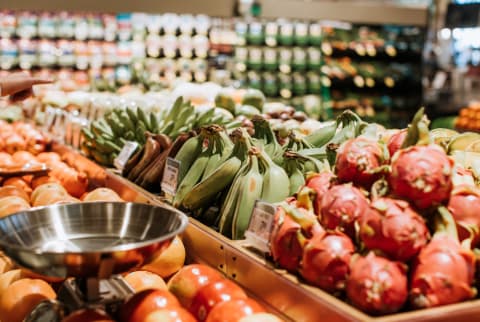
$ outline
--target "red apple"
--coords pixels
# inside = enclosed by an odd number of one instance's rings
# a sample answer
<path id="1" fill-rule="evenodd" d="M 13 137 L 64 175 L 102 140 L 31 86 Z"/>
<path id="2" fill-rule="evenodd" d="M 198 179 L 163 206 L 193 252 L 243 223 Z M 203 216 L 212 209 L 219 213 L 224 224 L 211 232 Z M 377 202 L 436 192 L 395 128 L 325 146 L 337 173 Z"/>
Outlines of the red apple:
<path id="1" fill-rule="evenodd" d="M 265 312 L 264 308 L 259 304 L 255 301 L 251 299 L 233 299 L 233 300 L 222 302 L 218 304 L 212 309 L 210 313 L 207 317 L 206 322 L 238 322 L 241 318 L 258 313 Z"/>
<path id="2" fill-rule="evenodd" d="M 194 264 L 190 265 L 186 265 L 175 274 L 169 281 L 167 285 L 169 291 L 173 293 L 184 307 L 189 310 L 191 305 L 192 300 L 200 288 L 212 282 L 223 279 L 222 275 L 216 270 L 207 266 L 199 264 Z"/>
<path id="3" fill-rule="evenodd" d="M 125 304 L 121 308 L 119 313 L 120 321 L 123 322 L 143 322 L 146 317 L 152 312 L 160 309 L 171 308 L 176 308 L 180 307 L 180 304 L 173 294 L 165 290 L 155 289 L 148 289 L 135 294 L 127 300 Z"/>
<path id="4" fill-rule="evenodd" d="M 229 301 L 233 299 L 246 299 L 247 296 L 243 289 L 233 282 L 227 279 L 222 280 L 210 283 L 200 289 L 192 300 L 191 308 L 190 310 L 199 321 L 204 321 L 214 306 L 220 302 Z"/>

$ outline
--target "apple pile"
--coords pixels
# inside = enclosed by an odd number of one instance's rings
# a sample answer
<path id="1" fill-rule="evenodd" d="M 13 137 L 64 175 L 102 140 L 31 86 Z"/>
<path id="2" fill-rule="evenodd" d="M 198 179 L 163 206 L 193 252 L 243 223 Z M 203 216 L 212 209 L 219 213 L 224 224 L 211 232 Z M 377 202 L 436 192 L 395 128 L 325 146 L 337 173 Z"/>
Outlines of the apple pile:
<path id="1" fill-rule="evenodd" d="M 119 317 L 120 322 L 175 321 L 191 322 L 198 321 L 219 322 L 260 321 L 260 317 L 267 321 L 282 321 L 276 317 L 266 312 L 262 306 L 248 296 L 242 288 L 232 281 L 222 276 L 217 270 L 201 264 L 192 264 L 185 266 L 169 279 L 167 285 L 156 289 L 149 287 L 140 291 L 127 300 L 120 310 Z M 143 272 L 135 272 L 130 275 L 137 274 L 146 274 Z M 130 277 L 126 276 L 127 282 Z"/>
<path id="2" fill-rule="evenodd" d="M 408 130 L 390 131 L 388 137 L 363 135 L 345 142 L 338 148 L 333 171 L 327 170 L 321 173 L 312 173 L 295 196 L 278 205 L 274 220 L 274 227 L 270 240 L 271 255 L 276 263 L 290 272 L 299 274 L 303 280 L 347 301 L 368 314 L 381 315 L 412 309 L 427 308 L 456 303 L 474 298 L 477 294 L 474 285 L 476 261 L 473 249 L 479 246 L 480 230 L 480 189 L 475 185 L 472 172 L 456 164 L 439 145 L 432 143 L 428 130 L 428 120 L 422 115 L 417 115 Z"/>

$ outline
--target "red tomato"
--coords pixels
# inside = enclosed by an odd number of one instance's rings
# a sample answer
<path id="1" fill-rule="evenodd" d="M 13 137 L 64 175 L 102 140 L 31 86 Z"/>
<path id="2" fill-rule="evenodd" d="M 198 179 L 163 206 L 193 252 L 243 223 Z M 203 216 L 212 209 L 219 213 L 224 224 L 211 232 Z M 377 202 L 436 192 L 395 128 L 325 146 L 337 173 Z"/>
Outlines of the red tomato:
<path id="1" fill-rule="evenodd" d="M 180 304 L 173 294 L 165 290 L 155 289 L 148 289 L 135 294 L 129 298 L 125 304 L 121 307 L 119 316 L 122 322 L 143 322 L 146 317 L 152 312 L 160 309 L 180 307 Z"/>
<path id="2" fill-rule="evenodd" d="M 265 312 L 264 308 L 255 301 L 249 298 L 247 299 L 235 299 L 228 301 L 222 302 L 218 304 L 212 309 L 210 313 L 207 317 L 206 322 L 238 322 L 242 318 L 246 316 L 252 315 L 256 313 Z"/>
<path id="3" fill-rule="evenodd" d="M 223 279 L 222 275 L 216 270 L 207 266 L 199 264 L 194 264 L 190 265 L 186 265 L 175 274 L 169 281 L 167 285 L 168 286 L 168 290 L 174 294 L 183 306 L 189 310 L 193 298 L 200 288 L 211 282 Z"/>
<path id="4" fill-rule="evenodd" d="M 222 280 L 210 283 L 200 289 L 193 299 L 190 310 L 200 321 L 204 321 L 214 306 L 220 302 L 229 301 L 233 299 L 246 299 L 247 296 L 243 289 L 233 282 L 227 279 Z"/>
<path id="5" fill-rule="evenodd" d="M 83 310 L 75 311 L 75 312 L 69 315 L 61 321 L 64 322 L 114 322 L 114 320 L 108 316 L 105 312 L 98 310 L 89 309 L 85 309 Z"/>
<path id="6" fill-rule="evenodd" d="M 168 308 L 155 311 L 151 313 L 145 318 L 144 322 L 195 322 L 197 321 L 188 311 L 183 308 L 178 307 L 176 308 Z"/>

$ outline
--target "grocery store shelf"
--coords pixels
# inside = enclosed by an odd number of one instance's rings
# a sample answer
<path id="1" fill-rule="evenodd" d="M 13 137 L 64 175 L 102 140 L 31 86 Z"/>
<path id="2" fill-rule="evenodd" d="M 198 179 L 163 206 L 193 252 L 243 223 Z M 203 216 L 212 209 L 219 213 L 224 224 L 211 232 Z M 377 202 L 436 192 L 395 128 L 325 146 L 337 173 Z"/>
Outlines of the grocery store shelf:
<path id="1" fill-rule="evenodd" d="M 208 1 L 184 0 L 169 0 L 155 1 L 143 0 L 129 1 L 107 0 L 94 0 L 72 1 L 50 0 L 39 1 L 31 0 L 17 0 L 15 1 L 0 1 L 0 9 L 32 10 L 63 11 L 79 11 L 84 12 L 88 11 L 99 12 L 110 12 L 114 13 L 121 12 L 135 12 L 158 13 L 164 13 L 168 12 L 175 13 L 205 14 L 213 16 L 232 16 L 234 5 L 234 0 Z"/>
<path id="2" fill-rule="evenodd" d="M 375 24 L 392 24 L 405 25 L 426 26 L 427 22 L 428 11 L 426 6 L 403 6 L 387 3 L 370 2 L 345 0 L 332 2 L 328 1 L 312 1 L 290 0 L 262 0 L 262 16 L 268 18 L 274 18 L 279 17 L 318 20 L 326 19 L 331 20 L 337 20 L 354 23 Z"/>

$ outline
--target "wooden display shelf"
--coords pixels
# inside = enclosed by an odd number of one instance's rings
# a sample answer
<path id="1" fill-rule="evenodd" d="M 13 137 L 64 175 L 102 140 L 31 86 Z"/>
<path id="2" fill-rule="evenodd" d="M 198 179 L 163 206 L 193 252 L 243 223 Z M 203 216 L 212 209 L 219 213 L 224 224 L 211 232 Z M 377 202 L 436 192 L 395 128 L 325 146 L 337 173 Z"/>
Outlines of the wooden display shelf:
<path id="1" fill-rule="evenodd" d="M 274 313 L 279 315 L 286 320 L 308 322 L 328 321 L 397 322 L 423 321 L 432 322 L 448 321 L 463 322 L 475 321 L 480 314 L 480 300 L 476 300 L 434 308 L 407 312 L 377 317 L 370 316 L 356 309 L 345 302 L 317 288 L 305 284 L 295 276 L 281 269 L 276 268 L 272 263 L 261 256 L 247 249 L 243 241 L 233 241 L 194 219 L 190 217 L 190 223 L 183 235 L 183 241 L 187 251 L 189 261 L 203 263 L 222 271 L 226 276 L 234 280 Z M 126 201 L 143 202 L 170 207 L 157 196 L 152 194 L 108 169 L 103 168 L 69 148 L 55 143 L 53 150 L 63 155 L 70 153 L 75 155 L 75 166 L 87 167 L 93 185 L 111 188 L 121 195 Z"/>
<path id="2" fill-rule="evenodd" d="M 190 217 L 190 223 L 183 236 L 183 240 L 192 261 L 204 263 L 216 268 L 234 280 L 256 297 L 284 314 L 286 319 L 293 321 L 311 322 L 326 321 L 399 322 L 421 321 L 434 322 L 446 321 L 465 322 L 473 321 L 472 317 L 480 315 L 480 299 L 436 308 L 413 311 L 377 317 L 370 316 L 356 309 L 347 303 L 315 287 L 303 283 L 295 276 L 281 269 L 276 268 L 272 263 L 244 247 L 244 241 L 233 241 L 223 236 L 209 227 Z M 148 196 L 154 202 L 165 205 L 160 199 L 132 183 L 122 178 L 115 178 L 132 189 Z M 114 173 L 109 173 L 110 176 L 117 177 Z"/>

